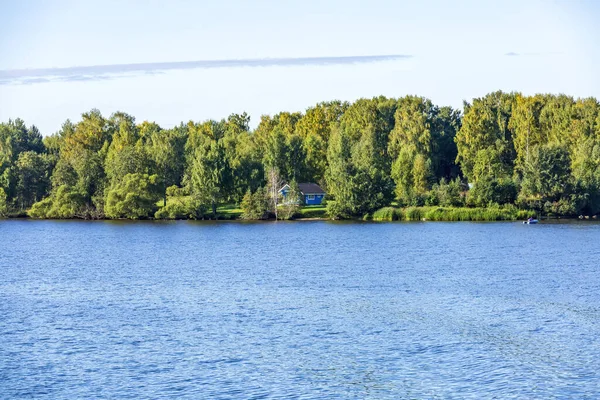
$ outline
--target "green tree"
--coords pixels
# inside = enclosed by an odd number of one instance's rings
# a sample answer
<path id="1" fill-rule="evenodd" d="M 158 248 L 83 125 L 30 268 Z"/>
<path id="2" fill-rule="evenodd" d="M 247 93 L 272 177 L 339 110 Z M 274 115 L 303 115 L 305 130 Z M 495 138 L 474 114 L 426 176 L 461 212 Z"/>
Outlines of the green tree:
<path id="1" fill-rule="evenodd" d="M 27 151 L 19 154 L 18 160 L 15 165 L 15 175 L 17 179 L 16 192 L 16 203 L 20 210 L 24 210 L 45 196 L 50 186 L 49 167 L 49 163 L 47 157 L 39 154 L 33 151 Z"/>
<path id="2" fill-rule="evenodd" d="M 514 133 L 514 145 L 516 152 L 516 158 L 515 163 L 517 172 L 521 173 L 526 168 L 526 164 L 531 163 L 531 159 L 535 146 L 547 144 L 548 140 L 547 132 L 543 130 L 540 121 L 540 114 L 544 106 L 545 98 L 541 95 L 530 97 L 518 95 L 512 111 L 512 115 L 510 121 L 510 126 Z"/>
<path id="3" fill-rule="evenodd" d="M 260 220 L 268 218 L 268 200 L 264 188 L 258 188 L 253 194 L 249 189 L 246 193 L 243 198 L 240 206 L 242 210 L 241 218 L 247 220 Z"/>
<path id="4" fill-rule="evenodd" d="M 426 205 L 437 205 L 445 207 L 459 207 L 464 205 L 464 200 L 462 194 L 463 189 L 462 184 L 459 178 L 457 178 L 449 182 L 448 183 L 443 177 L 438 184 L 434 184 L 426 202 Z"/>
<path id="5" fill-rule="evenodd" d="M 276 220 L 280 219 L 279 218 L 279 208 L 282 195 L 279 191 L 283 185 L 283 180 L 282 180 L 278 170 L 272 167 L 267 170 L 267 185 L 265 189 L 267 200 L 268 208 L 271 213 L 274 214 Z"/>
<path id="6" fill-rule="evenodd" d="M 7 196 L 3 188 L 1 186 L 0 188 L 0 218 L 4 218 L 8 216 L 8 211 Z"/>
<path id="7" fill-rule="evenodd" d="M 281 207 L 279 214 L 282 220 L 288 220 L 293 218 L 298 214 L 300 210 L 301 198 L 301 193 L 297 183 L 294 179 L 288 184 L 289 190 L 286 195 L 282 202 Z"/>
<path id="8" fill-rule="evenodd" d="M 472 206 L 479 207 L 487 207 L 497 205 L 513 204 L 517 198 L 518 188 L 515 182 L 509 178 L 494 178 L 489 176 L 485 176 L 477 181 L 472 189 L 468 191 L 467 203 Z"/>
<path id="9" fill-rule="evenodd" d="M 328 150 L 328 168 L 326 176 L 327 183 L 329 190 L 329 195 L 335 200 L 327 202 L 327 211 L 330 216 L 336 218 L 340 217 L 345 218 L 350 217 L 356 214 L 358 208 L 355 203 L 354 194 L 354 187 L 352 179 L 355 173 L 355 169 L 351 157 L 351 146 L 350 139 L 344 131 L 338 127 L 335 127 L 332 132 Z"/>
<path id="10" fill-rule="evenodd" d="M 287 143 L 285 134 L 282 128 L 276 126 L 273 130 L 269 132 L 266 138 L 263 156 L 263 164 L 265 167 L 265 171 L 273 168 L 283 172 L 287 171 L 288 151 Z M 286 175 L 283 179 L 287 179 Z"/>
<path id="11" fill-rule="evenodd" d="M 34 199 L 22 197 L 25 193 L 29 194 L 40 195 L 36 188 L 30 189 L 19 185 L 19 180 L 24 178 L 23 174 L 28 174 L 24 169 L 19 172 L 19 167 L 16 166 L 22 153 L 29 153 L 27 157 L 31 162 L 34 154 L 40 154 L 44 152 L 44 147 L 41 134 L 35 126 L 27 128 L 23 120 L 17 119 L 0 124 L 0 186 L 4 188 L 8 204 L 17 205 L 17 208 L 29 206 Z M 21 164 L 26 161 L 22 159 Z M 40 177 L 41 182 L 44 178 Z"/>
<path id="12" fill-rule="evenodd" d="M 264 184 L 264 167 L 262 163 L 262 157 L 257 153 L 253 139 L 250 133 L 246 132 L 238 135 L 235 140 L 235 152 L 229 153 L 228 158 L 229 163 L 233 176 L 233 190 L 231 194 L 232 200 L 239 203 L 247 191 L 255 192 L 260 186 Z"/>
<path id="13" fill-rule="evenodd" d="M 132 116 L 119 112 L 112 115 L 107 122 L 108 129 L 112 131 L 112 140 L 108 148 L 105 161 L 105 172 L 110 184 L 120 180 L 127 174 L 141 173 L 142 174 L 150 172 L 149 158 L 141 140 L 139 129 L 135 124 L 135 120 Z"/>
<path id="14" fill-rule="evenodd" d="M 98 110 L 91 110 L 90 112 L 82 114 L 82 120 L 76 124 L 67 121 L 58 134 L 64 141 L 60 148 L 60 158 L 57 165 L 63 164 L 64 168 L 59 173 L 63 174 L 70 166 L 77 177 L 76 187 L 68 190 L 80 193 L 84 196 L 88 217 L 103 217 L 104 190 L 107 185 L 104 164 L 109 147 L 113 130 L 107 121 Z M 56 178 L 52 176 L 52 181 L 59 181 L 64 177 Z"/>
<path id="15" fill-rule="evenodd" d="M 170 219 L 174 220 L 183 219 L 193 219 L 195 220 L 203 218 L 206 212 L 206 207 L 197 197 L 191 196 L 178 196 L 169 200 L 168 204 L 159 209 L 155 214 L 155 219 Z"/>
<path id="16" fill-rule="evenodd" d="M 85 196 L 72 187 L 65 185 L 61 185 L 50 196 L 34 204 L 29 211 L 28 215 L 34 218 L 50 218 L 67 219 L 79 217 L 80 218 L 88 218 L 85 208 Z"/>
<path id="17" fill-rule="evenodd" d="M 570 171 L 570 156 L 565 147 L 560 145 L 551 144 L 549 145 L 535 145 L 530 149 L 529 157 L 525 160 L 520 196 L 522 202 L 532 207 L 549 211 L 560 202 L 569 204 L 564 207 L 570 214 L 578 211 L 577 199 L 572 197 L 573 184 Z"/>
<path id="18" fill-rule="evenodd" d="M 319 103 L 313 107 L 308 108 L 305 113 L 298 121 L 295 127 L 295 131 L 302 139 L 305 156 L 306 180 L 317 182 L 321 184 L 325 183 L 325 175 L 327 167 L 327 150 L 331 129 L 334 124 L 339 123 L 341 117 L 350 104 L 337 101 Z"/>
<path id="19" fill-rule="evenodd" d="M 231 171 L 228 166 L 224 149 L 220 142 L 213 140 L 207 139 L 204 145 L 200 146 L 196 149 L 195 155 L 190 168 L 190 187 L 192 194 L 199 198 L 205 204 L 210 204 L 214 218 L 216 218 L 216 209 L 218 204 L 227 198 L 228 190 L 230 184 L 232 180 Z"/>
<path id="20" fill-rule="evenodd" d="M 491 163 L 497 165 L 502 177 L 510 177 L 513 173 L 515 154 L 513 140 L 513 131 L 510 123 L 512 112 L 517 94 L 508 94 L 501 92 L 494 92 L 482 98 L 474 99 L 472 104 L 465 103 L 461 126 L 455 138 L 457 146 L 457 156 L 456 160 L 460 165 L 462 172 L 471 183 L 476 183 L 480 177 L 475 175 L 474 171 L 479 151 L 487 151 L 488 156 L 493 155 L 495 159 L 487 159 Z"/>
<path id="21" fill-rule="evenodd" d="M 224 123 L 225 127 L 225 132 L 222 142 L 225 152 L 225 157 L 232 176 L 227 196 L 229 200 L 239 203 L 248 189 L 254 191 L 264 183 L 264 171 L 262 163 L 262 155 L 259 155 L 254 146 L 253 136 L 250 132 L 249 123 L 250 119 L 246 112 L 242 114 L 231 114 Z"/>
<path id="22" fill-rule="evenodd" d="M 125 175 L 121 181 L 115 182 L 108 192 L 105 209 L 106 216 L 110 218 L 120 218 L 135 219 L 146 218 L 154 215 L 157 208 L 156 203 L 161 197 L 161 186 L 158 182 L 158 176 L 136 173 Z"/>
<path id="23" fill-rule="evenodd" d="M 393 161 L 391 175 L 396 185 L 396 197 L 402 204 L 413 204 L 428 191 L 433 175 L 431 155 L 432 151 L 431 119 L 432 105 L 428 100 L 418 97 L 409 96 L 399 101 L 399 105 L 395 113 L 395 124 L 389 136 L 388 151 Z"/>
<path id="24" fill-rule="evenodd" d="M 334 218 L 343 218 L 367 213 L 390 203 L 393 196 L 393 182 L 390 176 L 391 165 L 387 150 L 389 133 L 393 125 L 393 117 L 397 103 L 382 97 L 369 100 L 365 99 L 359 100 L 349 107 L 342 117 L 339 125 L 332 130 L 328 152 L 328 160 L 329 166 L 326 176 L 328 192 L 334 200 L 328 202 L 327 206 L 329 215 Z"/>
<path id="25" fill-rule="evenodd" d="M 580 142 L 572 155 L 572 173 L 577 183 L 581 193 L 587 200 L 584 210 L 585 214 L 596 214 L 600 212 L 600 140 L 595 140 L 591 138 Z"/>
<path id="26" fill-rule="evenodd" d="M 145 122 L 140 126 L 140 134 L 146 142 L 146 154 L 153 164 L 153 171 L 159 175 L 163 188 L 163 206 L 167 206 L 167 195 L 166 191 L 167 187 L 181 183 L 185 167 L 185 159 L 184 155 L 187 138 L 187 129 L 180 127 L 168 130 L 162 130 L 157 124 Z"/>

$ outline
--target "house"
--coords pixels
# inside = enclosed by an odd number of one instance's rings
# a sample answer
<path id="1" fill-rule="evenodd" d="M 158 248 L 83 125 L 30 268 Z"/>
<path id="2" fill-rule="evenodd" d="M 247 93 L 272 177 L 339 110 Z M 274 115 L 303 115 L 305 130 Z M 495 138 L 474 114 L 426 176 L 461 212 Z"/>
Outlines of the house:
<path id="1" fill-rule="evenodd" d="M 326 194 L 324 190 L 318 185 L 314 183 L 299 183 L 298 186 L 304 205 L 321 205 Z M 290 186 L 286 183 L 279 191 L 282 195 L 285 201 L 287 201 L 286 197 L 290 190 Z"/>

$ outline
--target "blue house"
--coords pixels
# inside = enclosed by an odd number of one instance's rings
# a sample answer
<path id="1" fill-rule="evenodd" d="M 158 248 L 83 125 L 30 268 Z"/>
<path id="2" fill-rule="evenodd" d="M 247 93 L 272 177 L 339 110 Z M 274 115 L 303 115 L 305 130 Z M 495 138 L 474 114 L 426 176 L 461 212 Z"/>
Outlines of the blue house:
<path id="1" fill-rule="evenodd" d="M 326 194 L 324 190 L 318 185 L 314 183 L 299 183 L 298 185 L 303 203 L 306 205 L 320 205 L 322 202 Z M 279 191 L 282 195 L 285 201 L 291 201 L 287 199 L 287 195 L 290 190 L 290 186 L 286 183 Z"/>

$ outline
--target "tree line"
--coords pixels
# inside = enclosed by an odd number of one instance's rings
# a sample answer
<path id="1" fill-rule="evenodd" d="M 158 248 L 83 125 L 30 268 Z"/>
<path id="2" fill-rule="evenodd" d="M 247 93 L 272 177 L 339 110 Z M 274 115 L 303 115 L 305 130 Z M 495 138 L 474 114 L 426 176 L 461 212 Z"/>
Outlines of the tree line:
<path id="1" fill-rule="evenodd" d="M 257 128 L 251 129 L 248 114 L 231 114 L 226 120 L 183 123 L 169 130 L 147 120 L 138 124 L 133 116 L 118 111 L 107 118 L 95 109 L 83 114 L 77 123 L 67 120 L 56 134 L 43 137 L 35 126 L 28 127 L 20 118 L 0 124 L 0 216 L 23 215 L 39 218 L 216 218 L 218 205 L 242 204 L 246 218 L 266 218 L 279 210 L 273 188 L 285 182 L 317 182 L 327 191 L 327 212 L 331 218 L 349 218 L 363 215 L 394 203 L 401 206 L 458 206 L 481 207 L 509 205 L 557 215 L 597 214 L 600 210 L 600 105 L 595 98 L 575 99 L 571 96 L 546 94 L 527 96 L 517 93 L 495 92 L 465 103 L 463 110 L 441 107 L 422 97 L 387 98 L 383 96 L 349 102 L 335 101 L 319 103 L 302 113 L 282 112 L 273 116 L 262 116 Z"/>

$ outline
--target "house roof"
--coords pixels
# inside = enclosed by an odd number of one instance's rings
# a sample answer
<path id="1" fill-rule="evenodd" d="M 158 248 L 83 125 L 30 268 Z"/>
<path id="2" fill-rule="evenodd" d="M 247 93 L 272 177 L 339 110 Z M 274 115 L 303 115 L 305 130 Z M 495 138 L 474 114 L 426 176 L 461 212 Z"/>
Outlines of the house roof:
<path id="1" fill-rule="evenodd" d="M 325 194 L 325 192 L 320 186 L 315 183 L 299 183 L 298 186 L 299 188 L 301 193 L 305 195 L 308 194 Z"/>
<path id="2" fill-rule="evenodd" d="M 298 185 L 299 191 L 300 189 L 301 194 L 305 195 L 310 194 L 326 194 L 326 192 L 318 185 L 314 183 L 299 183 Z M 290 189 L 290 188 L 289 184 L 285 184 L 279 191 L 280 192 L 286 189 Z"/>

